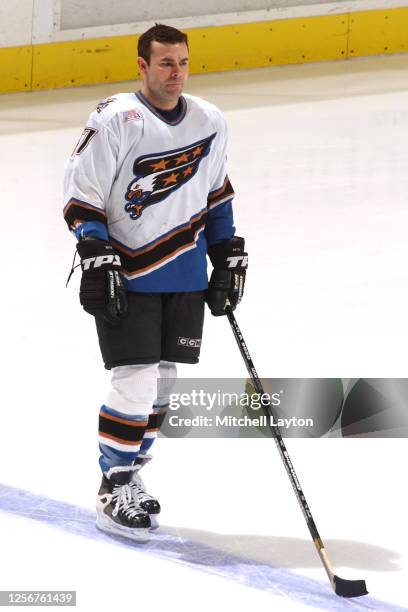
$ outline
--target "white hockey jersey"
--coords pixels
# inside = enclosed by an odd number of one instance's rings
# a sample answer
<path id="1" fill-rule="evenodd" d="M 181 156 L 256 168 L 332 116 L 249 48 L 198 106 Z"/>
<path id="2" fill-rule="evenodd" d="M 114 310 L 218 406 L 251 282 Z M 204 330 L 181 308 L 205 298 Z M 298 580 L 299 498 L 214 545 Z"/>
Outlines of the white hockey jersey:
<path id="1" fill-rule="evenodd" d="M 193 291 L 207 288 L 206 254 L 208 246 L 231 238 L 234 234 L 231 202 L 233 190 L 226 173 L 227 128 L 223 115 L 214 105 L 194 96 L 184 95 L 179 100 L 180 111 L 176 120 L 168 120 L 139 92 L 118 94 L 101 102 L 90 116 L 86 127 L 66 166 L 64 189 L 64 216 L 70 228 L 78 237 L 86 235 L 110 241 L 120 256 L 129 290 L 147 292 Z"/>

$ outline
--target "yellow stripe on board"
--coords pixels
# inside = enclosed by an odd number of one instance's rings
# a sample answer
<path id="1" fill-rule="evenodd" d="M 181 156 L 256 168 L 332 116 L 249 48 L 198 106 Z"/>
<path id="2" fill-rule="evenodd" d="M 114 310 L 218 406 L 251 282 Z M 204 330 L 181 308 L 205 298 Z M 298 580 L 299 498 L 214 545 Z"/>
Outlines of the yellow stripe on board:
<path id="1" fill-rule="evenodd" d="M 17 47 L 0 48 L 0 92 L 27 91 L 31 91 L 32 63 L 32 46 L 23 46 Z"/>
<path id="2" fill-rule="evenodd" d="M 221 26 L 185 30 L 189 35 L 191 54 L 191 74 L 244 69 L 259 67 L 345 59 L 351 57 L 391 53 L 408 52 L 408 8 L 361 12 Z M 136 61 L 137 35 L 35 45 L 31 47 L 0 48 L 0 91 L 25 91 L 129 80 L 140 78 Z"/>
<path id="3" fill-rule="evenodd" d="M 242 69 L 267 66 L 340 59 L 346 57 L 348 29 L 348 15 L 335 15 L 265 22 L 261 22 L 190 30 L 188 34 L 191 48 L 191 73 L 201 73 Z"/>
<path id="4" fill-rule="evenodd" d="M 32 90 L 47 89 L 95 83 L 122 81 L 136 78 L 138 73 L 136 60 L 137 56 L 137 36 L 121 36 L 115 37 L 34 45 L 33 50 L 33 75 Z"/>
<path id="5" fill-rule="evenodd" d="M 350 34 L 349 41 L 350 57 L 386 54 L 408 52 L 408 8 L 399 8 L 391 10 L 383 10 L 355 13 L 350 15 Z"/>

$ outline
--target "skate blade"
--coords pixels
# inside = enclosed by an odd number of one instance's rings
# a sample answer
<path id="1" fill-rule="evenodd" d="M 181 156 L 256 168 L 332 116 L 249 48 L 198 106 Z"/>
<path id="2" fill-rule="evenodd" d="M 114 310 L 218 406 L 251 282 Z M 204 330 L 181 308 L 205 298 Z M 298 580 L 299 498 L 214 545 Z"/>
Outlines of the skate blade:
<path id="1" fill-rule="evenodd" d="M 150 528 L 144 528 L 132 529 L 123 527 L 101 517 L 97 517 L 96 522 L 96 527 L 100 530 L 111 535 L 118 535 L 130 539 L 134 541 L 141 542 L 149 540 L 149 532 Z"/>
<path id="2" fill-rule="evenodd" d="M 157 518 L 157 515 L 153 514 L 149 514 L 151 525 L 150 529 L 151 531 L 159 528 L 160 526 L 159 522 Z"/>

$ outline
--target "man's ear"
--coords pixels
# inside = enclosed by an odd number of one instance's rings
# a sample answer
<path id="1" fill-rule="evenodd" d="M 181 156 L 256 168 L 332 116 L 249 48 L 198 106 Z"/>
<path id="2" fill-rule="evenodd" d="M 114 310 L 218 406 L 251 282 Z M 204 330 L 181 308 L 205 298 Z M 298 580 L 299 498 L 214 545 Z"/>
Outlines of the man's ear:
<path id="1" fill-rule="evenodd" d="M 147 67 L 147 63 L 145 59 L 139 56 L 137 59 L 137 61 L 140 73 L 142 74 L 146 74 Z"/>

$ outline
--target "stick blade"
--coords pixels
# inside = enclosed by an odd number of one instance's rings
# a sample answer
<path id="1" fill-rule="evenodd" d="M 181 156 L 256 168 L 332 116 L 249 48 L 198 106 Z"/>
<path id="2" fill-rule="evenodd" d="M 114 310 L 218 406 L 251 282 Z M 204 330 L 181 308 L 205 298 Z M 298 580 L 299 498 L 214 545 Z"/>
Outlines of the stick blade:
<path id="1" fill-rule="evenodd" d="M 368 594 L 365 581 L 363 580 L 346 580 L 334 575 L 335 589 L 336 594 L 340 596 L 349 598 L 363 596 Z"/>

